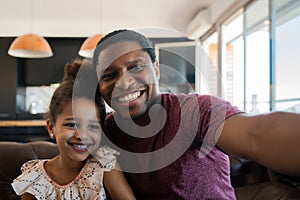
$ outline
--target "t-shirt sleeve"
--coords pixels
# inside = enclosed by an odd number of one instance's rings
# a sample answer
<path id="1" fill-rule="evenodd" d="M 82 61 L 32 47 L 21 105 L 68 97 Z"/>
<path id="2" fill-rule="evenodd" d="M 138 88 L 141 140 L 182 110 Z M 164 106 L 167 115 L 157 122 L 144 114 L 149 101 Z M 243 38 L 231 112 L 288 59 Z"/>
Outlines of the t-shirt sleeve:
<path id="1" fill-rule="evenodd" d="M 211 132 L 215 132 L 218 127 L 228 118 L 236 114 L 241 113 L 243 113 L 237 107 L 233 106 L 228 102 L 220 98 L 215 96 L 211 96 L 207 95 L 207 96 L 198 97 L 199 106 L 200 120 L 201 129 L 202 135 L 201 133 L 202 138 L 204 137 Z"/>
<path id="2" fill-rule="evenodd" d="M 228 102 L 218 97 L 210 95 L 195 95 L 192 99 L 190 105 L 186 106 L 186 110 L 184 112 L 190 115 L 187 119 L 191 121 L 192 126 L 186 127 L 190 129 L 190 131 L 197 132 L 195 138 L 194 142 L 198 147 L 205 148 L 205 146 L 210 147 L 215 146 L 217 137 L 216 132 L 220 125 L 228 118 L 236 114 L 244 113 L 236 107 L 232 105 Z"/>

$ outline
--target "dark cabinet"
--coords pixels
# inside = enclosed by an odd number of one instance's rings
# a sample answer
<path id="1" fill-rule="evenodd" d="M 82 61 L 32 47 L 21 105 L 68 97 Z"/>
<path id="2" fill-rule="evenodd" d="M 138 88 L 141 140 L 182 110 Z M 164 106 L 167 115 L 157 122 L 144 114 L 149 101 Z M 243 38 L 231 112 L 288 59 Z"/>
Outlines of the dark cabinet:
<path id="1" fill-rule="evenodd" d="M 23 64 L 24 68 L 24 74 L 23 72 L 24 80 L 24 85 L 29 86 L 34 86 L 49 85 L 53 83 L 61 82 L 64 72 L 64 67 L 67 62 L 70 62 L 77 57 L 79 57 L 78 52 L 82 43 L 84 42 L 84 38 L 46 38 L 51 47 L 53 52 L 53 56 L 49 58 L 37 59 L 25 59 Z"/>
<path id="2" fill-rule="evenodd" d="M 41 116 L 33 116 L 25 112 L 26 93 L 25 88 L 28 86 L 42 86 L 49 85 L 52 83 L 56 83 L 61 81 L 63 77 L 63 70 L 66 63 L 71 61 L 77 57 L 79 58 L 78 51 L 85 38 L 46 38 L 52 48 L 54 54 L 51 58 L 33 59 L 16 58 L 8 55 L 7 52 L 11 43 L 13 42 L 14 38 L 10 37 L 2 37 L 0 40 L 0 95 L 1 99 L 0 110 L 0 120 L 9 119 L 34 119 L 41 118 Z"/>
<path id="3" fill-rule="evenodd" d="M 17 81 L 17 68 L 16 59 L 13 58 L 8 56 L 0 55 L 0 96 L 1 100 L 0 107 L 0 118 L 14 118 L 16 114 L 16 103 Z"/>

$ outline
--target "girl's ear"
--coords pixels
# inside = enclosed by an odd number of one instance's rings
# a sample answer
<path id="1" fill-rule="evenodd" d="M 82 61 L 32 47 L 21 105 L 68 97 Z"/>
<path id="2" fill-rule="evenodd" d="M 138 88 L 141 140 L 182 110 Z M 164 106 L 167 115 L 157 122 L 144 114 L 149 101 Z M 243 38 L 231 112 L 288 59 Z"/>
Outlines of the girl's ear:
<path id="1" fill-rule="evenodd" d="M 51 122 L 48 118 L 46 122 L 47 123 L 47 127 L 49 135 L 51 139 L 55 139 L 55 126 L 53 122 Z"/>

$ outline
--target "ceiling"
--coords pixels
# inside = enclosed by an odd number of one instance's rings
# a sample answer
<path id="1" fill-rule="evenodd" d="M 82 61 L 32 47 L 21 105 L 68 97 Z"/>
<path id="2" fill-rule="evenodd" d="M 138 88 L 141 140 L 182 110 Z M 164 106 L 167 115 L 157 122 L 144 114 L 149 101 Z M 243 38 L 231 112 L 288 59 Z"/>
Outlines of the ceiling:
<path id="1" fill-rule="evenodd" d="M 194 29 L 199 20 L 194 20 L 200 10 L 206 9 L 209 13 L 209 23 L 211 24 L 227 9 L 233 4 L 240 0 L 84 0 L 86 1 L 78 0 L 1 0 L 0 5 L 0 37 L 17 36 L 30 32 L 42 35 L 46 37 L 85 37 L 100 33 L 107 33 L 113 30 L 125 28 L 138 30 L 149 37 L 177 37 L 188 36 L 188 27 L 192 24 Z"/>

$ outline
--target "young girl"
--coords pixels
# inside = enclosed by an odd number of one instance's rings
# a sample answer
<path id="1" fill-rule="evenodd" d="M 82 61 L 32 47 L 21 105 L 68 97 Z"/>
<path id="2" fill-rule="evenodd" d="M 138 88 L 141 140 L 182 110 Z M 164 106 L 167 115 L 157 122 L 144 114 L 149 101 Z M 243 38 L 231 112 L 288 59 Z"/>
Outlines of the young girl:
<path id="1" fill-rule="evenodd" d="M 76 95 L 73 91 L 74 87 L 74 81 L 81 62 L 77 60 L 72 65 L 67 64 L 65 68 L 65 75 L 63 83 L 57 88 L 52 97 L 49 109 L 49 116 L 47 120 L 47 125 L 50 136 L 56 140 L 59 150 L 59 155 L 51 159 L 39 160 L 32 160 L 25 163 L 21 168 L 22 174 L 13 181 L 12 186 L 18 195 L 22 195 L 21 199 L 67 199 L 71 200 L 78 199 L 106 199 L 103 182 L 112 199 L 135 199 L 132 191 L 120 170 L 115 169 L 116 157 L 117 152 L 107 147 L 99 147 L 101 138 L 101 130 L 100 121 L 105 113 L 105 107 L 102 100 L 87 96 L 84 87 L 76 88 Z"/>

